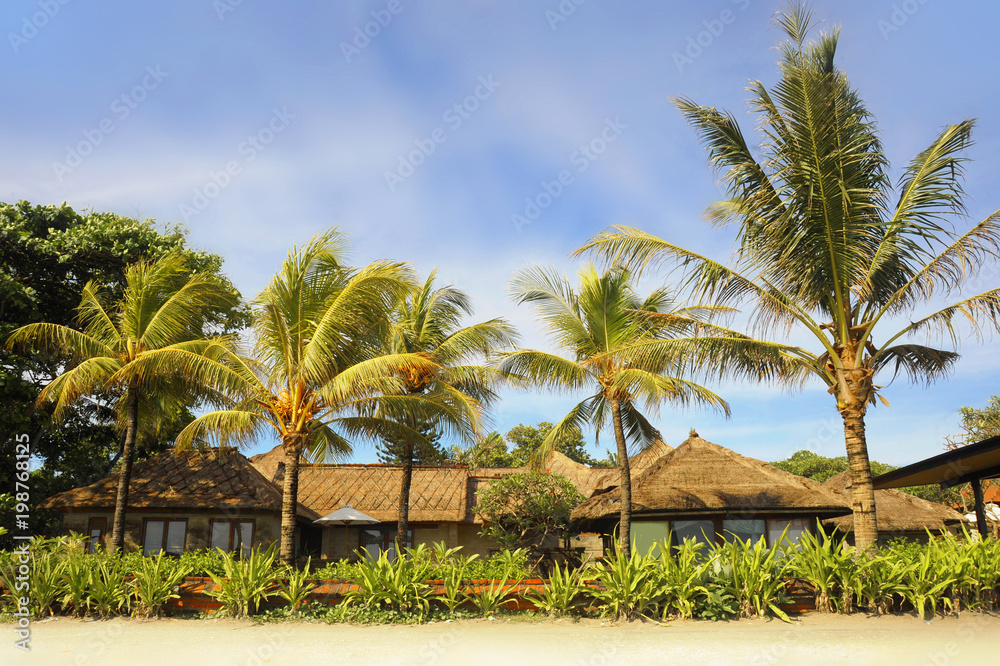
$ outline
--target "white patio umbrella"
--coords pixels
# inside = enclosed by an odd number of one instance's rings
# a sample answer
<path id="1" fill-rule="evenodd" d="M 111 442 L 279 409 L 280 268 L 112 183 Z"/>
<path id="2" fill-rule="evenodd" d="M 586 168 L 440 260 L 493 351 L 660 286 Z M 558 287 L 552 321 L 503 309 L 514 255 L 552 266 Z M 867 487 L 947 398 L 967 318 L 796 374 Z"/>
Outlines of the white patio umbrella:
<path id="1" fill-rule="evenodd" d="M 342 525 L 345 529 L 345 555 L 349 553 L 348 546 L 348 532 L 347 527 L 354 525 L 365 525 L 376 524 L 380 522 L 376 519 L 355 509 L 351 505 L 347 505 L 314 521 L 315 524 L 326 525 Z"/>

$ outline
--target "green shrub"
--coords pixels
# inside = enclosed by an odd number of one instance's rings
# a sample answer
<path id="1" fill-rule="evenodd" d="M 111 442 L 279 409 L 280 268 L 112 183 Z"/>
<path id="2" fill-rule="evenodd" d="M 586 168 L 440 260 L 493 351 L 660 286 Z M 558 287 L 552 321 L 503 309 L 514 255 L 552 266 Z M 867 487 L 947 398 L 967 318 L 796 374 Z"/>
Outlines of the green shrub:
<path id="1" fill-rule="evenodd" d="M 590 569 L 586 577 L 596 580 L 600 586 L 591 592 L 592 596 L 602 603 L 602 615 L 610 615 L 624 620 L 633 619 L 642 616 L 655 609 L 662 595 L 662 587 L 659 579 L 657 558 L 653 554 L 654 545 L 645 556 L 635 551 L 626 557 L 620 549 Z"/>
<path id="2" fill-rule="evenodd" d="M 134 600 L 133 612 L 136 616 L 151 617 L 158 616 L 163 606 L 171 599 L 179 598 L 177 588 L 189 572 L 188 566 L 175 561 L 161 552 L 154 557 L 143 557 L 132 565 L 133 577 L 131 583 Z"/>
<path id="3" fill-rule="evenodd" d="M 769 611 L 786 622 L 791 622 L 787 615 L 779 606 L 785 599 L 784 590 L 786 585 L 785 574 L 788 566 L 786 558 L 779 558 L 781 539 L 769 547 L 762 536 L 756 543 L 745 542 L 738 539 L 714 546 L 715 559 L 712 564 L 723 585 L 723 591 L 733 596 L 739 604 L 741 614 L 745 617 L 765 617 Z"/>
<path id="4" fill-rule="evenodd" d="M 237 617 L 245 618 L 257 612 L 260 603 L 270 597 L 274 588 L 275 571 L 273 567 L 276 555 L 276 544 L 272 544 L 265 552 L 258 548 L 251 551 L 250 555 L 242 559 L 236 559 L 232 553 L 226 553 L 223 561 L 224 577 L 208 572 L 218 588 L 207 593 L 222 603 L 222 612 Z"/>
<path id="5" fill-rule="evenodd" d="M 75 614 L 82 617 L 90 609 L 90 601 L 89 590 L 91 577 L 90 572 L 90 557 L 82 553 L 73 552 L 64 558 L 61 579 L 63 595 L 60 600 L 64 608 L 69 605 Z"/>
<path id="6" fill-rule="evenodd" d="M 308 582 L 311 561 L 310 557 L 302 571 L 292 567 L 288 567 L 283 571 L 284 580 L 280 581 L 278 595 L 287 602 L 290 612 L 295 613 L 304 602 L 310 592 L 315 588 L 315 584 Z"/>
<path id="7" fill-rule="evenodd" d="M 113 555 L 102 554 L 88 557 L 91 567 L 89 573 L 88 589 L 87 593 L 89 606 L 94 608 L 103 619 L 117 613 L 129 605 L 131 587 L 126 575 L 126 570 L 121 560 Z"/>
<path id="8" fill-rule="evenodd" d="M 582 571 L 568 567 L 560 568 L 559 564 L 555 563 L 545 584 L 541 590 L 530 590 L 524 594 L 524 598 L 530 600 L 540 610 L 545 612 L 550 616 L 563 615 L 576 607 L 583 594 L 586 590 L 585 577 Z"/>
<path id="9" fill-rule="evenodd" d="M 659 572 L 660 593 L 662 597 L 662 614 L 665 620 L 668 616 L 683 618 L 693 618 L 701 599 L 709 594 L 709 589 L 705 586 L 708 580 L 708 572 L 714 560 L 714 556 L 704 557 L 701 552 L 705 544 L 689 537 L 679 546 L 672 551 L 667 543 L 660 544 Z M 717 605 L 713 607 L 712 613 L 721 612 L 725 600 L 721 593 L 716 599 Z"/>
<path id="10" fill-rule="evenodd" d="M 30 558 L 30 581 L 25 590 L 18 590 L 18 586 L 26 581 L 19 581 L 20 557 L 13 551 L 0 567 L 0 581 L 6 589 L 5 597 L 11 605 L 16 605 L 16 598 L 27 595 L 32 613 L 35 618 L 53 614 L 52 606 L 64 595 L 64 587 L 62 575 L 64 566 L 63 562 L 58 556 L 47 550 L 29 550 Z"/>
<path id="11" fill-rule="evenodd" d="M 351 580 L 361 588 L 345 595 L 344 603 L 348 605 L 359 604 L 371 608 L 388 607 L 404 613 L 411 612 L 423 618 L 430 610 L 431 587 L 427 582 L 433 569 L 433 563 L 425 546 L 422 545 L 415 549 L 407 549 L 404 555 L 390 560 L 387 552 L 383 551 L 376 560 L 359 562 L 356 566 L 356 577 Z"/>
<path id="12" fill-rule="evenodd" d="M 821 531 L 819 536 L 807 532 L 802 535 L 794 548 L 789 549 L 789 572 L 810 583 L 815 588 L 815 610 L 827 614 L 835 609 L 833 599 L 839 589 L 852 589 L 852 574 L 855 568 L 853 550 L 846 545 L 843 539 L 838 540 Z"/>
<path id="13" fill-rule="evenodd" d="M 443 581 L 444 591 L 435 598 L 453 615 L 459 606 L 469 598 L 465 592 L 465 583 L 468 579 L 467 572 L 471 563 L 478 559 L 478 555 L 474 554 L 470 556 L 459 556 L 452 552 L 449 556 L 449 561 L 447 565 L 439 565 L 444 567 L 444 573 L 439 579 Z"/>

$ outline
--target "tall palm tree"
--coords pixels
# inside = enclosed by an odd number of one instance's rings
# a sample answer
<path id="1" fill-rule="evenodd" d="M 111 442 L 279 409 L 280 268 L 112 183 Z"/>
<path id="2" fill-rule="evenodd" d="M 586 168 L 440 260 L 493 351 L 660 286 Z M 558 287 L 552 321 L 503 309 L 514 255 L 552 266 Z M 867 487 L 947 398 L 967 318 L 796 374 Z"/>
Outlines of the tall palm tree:
<path id="1" fill-rule="evenodd" d="M 422 355 L 438 366 L 434 372 L 408 373 L 403 377 L 406 394 L 413 395 L 444 393 L 452 400 L 465 402 L 467 414 L 477 413 L 497 399 L 494 388 L 501 377 L 495 368 L 479 363 L 495 352 L 513 346 L 518 336 L 512 326 L 503 319 L 498 318 L 462 327 L 462 318 L 473 314 L 471 299 L 466 293 L 452 286 L 434 287 L 437 270 L 433 270 L 421 287 L 402 299 L 394 317 L 388 342 L 389 353 Z M 409 437 L 401 439 L 403 472 L 399 492 L 397 538 L 405 544 L 407 532 L 415 441 Z M 437 427 L 435 422 L 419 422 L 415 413 L 406 414 L 406 425 L 413 431 Z"/>
<path id="2" fill-rule="evenodd" d="M 55 403 L 54 418 L 61 418 L 69 405 L 85 396 L 100 393 L 112 396 L 117 416 L 117 426 L 124 439 L 121 458 L 110 548 L 119 553 L 124 547 L 125 521 L 131 473 L 138 434 L 141 430 L 140 415 L 145 413 L 152 422 L 165 404 L 175 404 L 179 400 L 191 402 L 210 395 L 201 376 L 188 364 L 186 373 L 168 369 L 187 356 L 217 355 L 232 343 L 228 338 L 205 338 L 202 330 L 207 320 L 233 306 L 239 299 L 212 274 L 191 274 L 182 255 L 172 253 L 155 262 L 141 262 L 127 267 L 125 289 L 120 301 L 108 307 L 97 284 L 86 284 L 77 316 L 83 330 L 47 323 L 30 324 L 15 331 L 7 341 L 8 346 L 32 347 L 68 358 L 70 367 L 45 387 L 38 397 L 38 404 Z M 155 357 L 160 372 L 146 372 L 146 367 Z"/>
<path id="3" fill-rule="evenodd" d="M 569 358 L 544 351 L 523 349 L 500 355 L 500 369 L 525 380 L 528 384 L 568 392 L 585 391 L 592 394 L 574 407 L 547 435 L 535 460 L 542 460 L 563 435 L 590 425 L 599 433 L 610 424 L 617 444 L 622 500 L 620 513 L 619 546 L 626 554 L 630 551 L 631 487 L 628 447 L 646 448 L 659 434 L 641 410 L 657 412 L 663 403 L 705 405 L 729 413 L 728 404 L 714 392 L 682 375 L 694 376 L 714 367 L 719 374 L 765 376 L 782 371 L 782 346 L 758 344 L 707 321 L 724 309 L 707 306 L 679 307 L 666 287 L 658 288 L 644 298 L 637 295 L 629 271 L 616 266 L 602 273 L 589 265 L 579 272 L 580 288 L 576 289 L 557 272 L 536 267 L 523 270 L 513 278 L 511 290 L 516 303 L 532 303 L 556 346 L 568 354 Z"/>
<path id="4" fill-rule="evenodd" d="M 806 42 L 811 26 L 811 12 L 795 5 L 776 19 L 787 37 L 780 50 L 781 79 L 770 92 L 759 82 L 751 82 L 751 108 L 759 114 L 762 139 L 759 158 L 752 151 L 732 114 L 682 99 L 676 103 L 707 145 L 711 164 L 723 173 L 730 198 L 711 206 L 709 216 L 719 224 L 738 224 L 738 247 L 734 269 L 634 228 L 616 227 L 593 238 L 577 253 L 590 252 L 639 269 L 657 261 L 684 267 L 694 297 L 726 305 L 753 304 L 755 333 L 766 336 L 798 328 L 816 340 L 816 352 L 801 348 L 789 352 L 805 370 L 827 384 L 843 421 L 853 490 L 854 534 L 861 549 L 877 541 L 876 511 L 865 432 L 866 409 L 882 397 L 875 376 L 881 371 L 903 372 L 913 382 L 930 382 L 946 374 L 958 358 L 957 353 L 908 340 L 916 335 L 947 335 L 954 345 L 959 341 L 958 323 L 967 324 L 975 334 L 998 326 L 1000 289 L 987 290 L 910 321 L 916 309 L 960 289 L 990 259 L 1000 256 L 1000 213 L 959 234 L 947 218 L 964 212 L 961 152 L 971 143 L 972 120 L 948 127 L 907 165 L 894 190 L 873 117 L 844 74 L 833 66 L 839 31 L 821 34 L 818 40 Z"/>
<path id="5" fill-rule="evenodd" d="M 231 354 L 211 360 L 191 357 L 191 363 L 213 378 L 212 385 L 229 400 L 228 408 L 201 415 L 179 434 L 178 445 L 185 446 L 199 437 L 220 443 L 250 444 L 270 430 L 278 436 L 285 454 L 280 546 L 281 562 L 294 563 L 298 475 L 302 456 L 319 461 L 341 457 L 351 452 L 350 438 L 410 437 L 422 442 L 423 435 L 405 425 L 407 414 L 421 420 L 435 420 L 443 427 L 462 434 L 475 417 L 464 412 L 468 405 L 447 395 L 408 395 L 400 378 L 409 374 L 434 374 L 440 366 L 417 354 L 383 354 L 393 307 L 413 288 L 412 273 L 406 264 L 378 261 L 358 269 L 345 265 L 346 238 L 335 229 L 290 252 L 279 273 L 253 302 L 253 343 L 252 355 Z"/>

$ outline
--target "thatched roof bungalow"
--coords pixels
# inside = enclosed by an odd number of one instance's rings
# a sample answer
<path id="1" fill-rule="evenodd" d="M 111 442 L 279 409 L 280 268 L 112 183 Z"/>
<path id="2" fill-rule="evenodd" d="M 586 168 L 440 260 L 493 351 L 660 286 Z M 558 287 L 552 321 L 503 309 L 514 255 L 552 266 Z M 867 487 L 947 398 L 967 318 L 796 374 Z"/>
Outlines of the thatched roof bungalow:
<path id="1" fill-rule="evenodd" d="M 850 505 L 831 490 L 817 482 L 782 471 L 764 462 L 743 456 L 729 449 L 707 441 L 692 433 L 691 437 L 675 449 L 661 456 L 638 475 L 632 475 L 632 537 L 636 548 L 644 550 L 661 539 L 672 538 L 675 542 L 689 536 L 708 541 L 719 541 L 736 537 L 755 540 L 762 536 L 774 541 L 787 528 L 793 538 L 805 531 L 814 529 L 818 519 L 849 514 Z M 574 511 L 573 518 L 581 524 L 611 534 L 617 527 L 621 501 L 619 488 L 615 485 L 598 491 Z"/>
<path id="2" fill-rule="evenodd" d="M 162 550 L 175 554 L 193 549 L 218 547 L 228 551 L 269 543 L 279 537 L 282 490 L 262 474 L 242 454 L 224 449 L 220 451 L 166 453 L 133 465 L 127 509 L 125 543 L 128 550 L 141 548 L 146 553 Z M 93 547 L 104 542 L 111 529 L 117 494 L 118 475 L 115 473 L 90 485 L 58 493 L 41 502 L 37 507 L 63 512 L 63 528 L 88 535 Z M 298 510 L 300 521 L 308 524 L 320 516 L 300 503 Z"/>
<path id="3" fill-rule="evenodd" d="M 933 534 L 948 529 L 952 529 L 964 522 L 963 516 L 958 512 L 945 505 L 929 501 L 895 489 L 875 490 L 877 521 L 880 543 L 899 537 L 923 540 L 927 538 L 927 529 Z M 840 496 L 850 505 L 851 499 L 851 479 L 849 470 L 830 478 L 824 485 Z M 853 516 L 847 515 L 823 520 L 824 527 L 829 527 L 847 534 L 849 539 L 853 539 Z"/>

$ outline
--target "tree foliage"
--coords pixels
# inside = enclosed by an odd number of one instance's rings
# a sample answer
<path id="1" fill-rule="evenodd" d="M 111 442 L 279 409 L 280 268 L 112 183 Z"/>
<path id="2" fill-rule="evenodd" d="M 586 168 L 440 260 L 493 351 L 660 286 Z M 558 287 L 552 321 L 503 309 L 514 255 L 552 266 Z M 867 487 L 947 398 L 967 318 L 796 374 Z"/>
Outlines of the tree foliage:
<path id="1" fill-rule="evenodd" d="M 994 286 L 978 293 L 964 293 L 984 268 L 1000 258 L 1000 212 L 959 231 L 953 221 L 966 213 L 963 177 L 975 121 L 967 120 L 943 128 L 902 170 L 895 184 L 873 115 L 834 60 L 840 35 L 837 27 L 813 37 L 813 14 L 804 4 L 793 4 L 775 18 L 784 38 L 778 46 L 780 77 L 770 89 L 759 81 L 749 82 L 750 108 L 757 118 L 759 145 L 754 149 L 733 113 L 683 98 L 675 101 L 706 147 L 710 163 L 721 175 L 728 197 L 710 206 L 708 216 L 719 226 L 735 228 L 737 249 L 732 267 L 634 228 L 618 227 L 597 235 L 578 252 L 595 252 L 612 264 L 623 263 L 637 270 L 656 264 L 682 269 L 685 285 L 697 300 L 750 310 L 754 334 L 787 338 L 792 328 L 808 336 L 814 345 L 784 351 L 800 368 L 795 384 L 809 374 L 826 383 L 844 422 L 846 451 L 850 462 L 856 539 L 861 547 L 878 540 L 865 428 L 867 407 L 885 399 L 877 375 L 890 379 L 901 375 L 915 383 L 927 383 L 948 375 L 959 356 L 954 350 L 931 345 L 942 339 L 955 347 L 964 331 L 977 336 L 1000 329 L 1000 290 Z"/>
<path id="2" fill-rule="evenodd" d="M 538 471 L 531 471 L 506 475 L 492 482 L 477 495 L 476 511 L 485 521 L 480 535 L 492 539 L 507 549 L 539 547 L 548 537 L 566 534 L 572 510 L 585 499 L 569 479 L 557 474 Z"/>
<path id="3" fill-rule="evenodd" d="M 80 328 L 75 318 L 87 282 L 103 285 L 107 299 L 113 303 L 124 292 L 127 267 L 139 261 L 155 259 L 172 252 L 181 253 L 193 271 L 213 274 L 234 297 L 234 304 L 204 320 L 203 333 L 236 333 L 248 323 L 248 311 L 234 286 L 222 273 L 222 257 L 188 248 L 185 230 L 179 226 L 158 227 L 151 219 L 142 221 L 109 213 L 92 212 L 78 213 L 66 205 L 35 205 L 22 201 L 15 204 L 0 203 L 0 342 L 21 326 L 42 322 Z M 61 424 L 54 423 L 48 411 L 33 406 L 42 388 L 57 376 L 66 360 L 58 354 L 0 348 L 0 439 L 4 459 L 0 479 L 5 486 L 12 463 L 14 435 L 29 434 L 34 460 L 40 465 L 32 474 L 32 494 L 39 499 L 77 486 L 86 485 L 108 475 L 121 454 L 122 439 L 116 432 L 111 397 L 100 392 L 68 409 Z M 164 451 L 175 434 L 192 419 L 190 402 L 163 409 L 158 424 L 141 434 L 135 455 L 139 459 Z M 34 511 L 30 520 L 38 534 L 53 530 L 55 516 Z"/>

